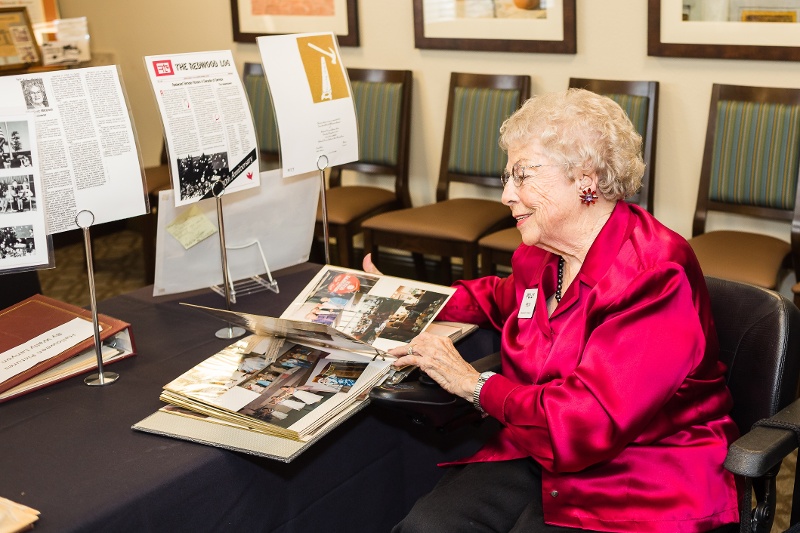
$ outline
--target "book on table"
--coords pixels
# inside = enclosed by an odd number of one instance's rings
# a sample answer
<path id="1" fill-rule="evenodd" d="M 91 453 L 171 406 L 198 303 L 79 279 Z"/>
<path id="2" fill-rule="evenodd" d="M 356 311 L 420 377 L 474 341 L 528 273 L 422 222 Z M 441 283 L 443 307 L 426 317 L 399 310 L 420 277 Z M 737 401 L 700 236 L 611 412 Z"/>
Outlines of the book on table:
<path id="1" fill-rule="evenodd" d="M 0 311 L 0 403 L 45 386 L 97 368 L 92 315 L 90 311 L 71 304 L 41 295 L 35 295 Z M 98 313 L 98 325 L 104 364 L 135 355 L 135 347 L 129 323 Z"/>
<path id="2" fill-rule="evenodd" d="M 278 318 L 197 306 L 192 306 L 234 325 L 242 326 L 253 334 L 230 345 L 164 386 L 161 399 L 169 405 L 135 425 L 134 429 L 196 441 L 282 460 L 289 461 L 338 424 L 366 405 L 369 390 L 395 373 L 388 350 L 407 343 L 429 325 L 455 290 L 447 287 L 342 268 L 325 266 Z M 447 324 L 439 328 L 441 332 L 457 337 L 472 329 L 460 324 Z"/>

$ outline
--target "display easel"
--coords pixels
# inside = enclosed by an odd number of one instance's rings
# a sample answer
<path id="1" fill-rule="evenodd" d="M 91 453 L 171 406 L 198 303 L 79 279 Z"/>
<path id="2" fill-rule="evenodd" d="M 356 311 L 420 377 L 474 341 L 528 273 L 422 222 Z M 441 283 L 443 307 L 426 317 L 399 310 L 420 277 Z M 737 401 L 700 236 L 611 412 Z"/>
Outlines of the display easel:
<path id="1" fill-rule="evenodd" d="M 112 372 L 105 372 L 103 369 L 102 346 L 100 336 L 93 265 L 92 250 L 90 232 L 90 228 L 94 223 L 95 217 L 91 210 L 82 210 L 76 215 L 75 220 L 77 226 L 82 229 L 85 250 L 90 299 L 90 303 L 93 326 L 94 347 L 97 360 L 97 365 L 98 373 L 87 376 L 84 380 L 85 384 L 91 386 L 102 386 L 112 384 L 119 378 L 119 374 Z"/>
<path id="2" fill-rule="evenodd" d="M 322 217 L 323 234 L 324 248 L 325 264 L 331 264 L 329 245 L 329 231 L 327 205 L 326 187 L 325 178 L 325 169 L 327 168 L 329 161 L 327 156 L 323 154 L 317 160 L 317 167 L 319 172 L 320 180 L 321 207 Z"/>
<path id="3" fill-rule="evenodd" d="M 224 184 L 220 181 L 213 182 L 211 189 L 216 202 L 216 207 L 220 244 L 220 250 L 223 275 L 224 294 L 226 303 L 226 310 L 231 311 L 231 290 L 230 277 L 228 267 L 223 215 L 222 200 L 225 190 Z M 234 339 L 242 336 L 247 332 L 242 328 L 229 323 L 227 327 L 220 329 L 215 333 L 216 337 L 223 339 Z"/>
<path id="4" fill-rule="evenodd" d="M 249 277 L 245 279 L 234 281 L 230 283 L 230 291 L 232 303 L 236 303 L 236 298 L 237 294 L 244 295 L 252 294 L 269 290 L 278 294 L 279 290 L 277 281 L 273 278 L 261 245 L 260 240 L 256 239 L 252 241 L 238 246 L 228 246 L 226 250 L 239 250 L 251 247 L 256 246 L 259 252 L 265 271 L 266 279 L 259 275 Z M 211 289 L 222 296 L 225 296 L 224 288 L 219 285 L 212 285 Z M 232 277 L 228 272 L 228 278 Z"/>

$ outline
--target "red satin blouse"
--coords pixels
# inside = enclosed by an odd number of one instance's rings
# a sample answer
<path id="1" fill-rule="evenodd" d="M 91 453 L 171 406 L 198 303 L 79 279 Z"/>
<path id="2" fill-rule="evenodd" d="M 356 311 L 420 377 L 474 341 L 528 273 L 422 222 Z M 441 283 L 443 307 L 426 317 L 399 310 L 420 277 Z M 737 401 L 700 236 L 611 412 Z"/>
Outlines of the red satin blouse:
<path id="1" fill-rule="evenodd" d="M 543 466 L 544 517 L 548 524 L 617 532 L 699 532 L 739 521 L 734 477 L 722 467 L 729 443 L 737 437 L 737 428 L 728 415 L 732 401 L 724 380 L 724 365 L 718 361 L 718 345 L 703 274 L 687 242 L 638 207 L 620 201 L 592 246 L 580 271 L 549 318 L 545 301 L 555 293 L 558 257 L 539 248 L 522 245 L 513 256 L 511 277 L 489 277 L 457 283 L 458 289 L 438 318 L 492 326 L 502 330 L 502 373 L 489 378 L 481 392 L 481 406 L 504 425 L 497 435 L 475 455 L 461 462 L 501 461 L 530 456 Z M 532 318 L 517 317 L 525 291 L 537 290 Z"/>

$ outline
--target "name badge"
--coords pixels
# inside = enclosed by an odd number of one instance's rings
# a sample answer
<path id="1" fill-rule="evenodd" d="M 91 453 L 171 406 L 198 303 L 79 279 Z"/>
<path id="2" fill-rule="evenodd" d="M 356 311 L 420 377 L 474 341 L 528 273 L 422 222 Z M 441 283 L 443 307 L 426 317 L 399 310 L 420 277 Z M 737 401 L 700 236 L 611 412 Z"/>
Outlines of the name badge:
<path id="1" fill-rule="evenodd" d="M 518 314 L 518 318 L 531 318 L 534 312 L 538 293 L 538 289 L 536 288 L 525 290 Z"/>

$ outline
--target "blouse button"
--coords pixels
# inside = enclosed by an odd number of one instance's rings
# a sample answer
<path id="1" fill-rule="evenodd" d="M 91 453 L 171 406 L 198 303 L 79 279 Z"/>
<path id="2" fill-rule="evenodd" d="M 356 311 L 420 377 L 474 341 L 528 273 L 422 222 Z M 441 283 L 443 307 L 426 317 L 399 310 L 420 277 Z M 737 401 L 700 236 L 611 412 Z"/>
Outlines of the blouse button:
<path id="1" fill-rule="evenodd" d="M 554 491 L 551 491 L 550 495 L 554 498 L 558 496 L 558 491 L 556 490 L 552 490 Z"/>

